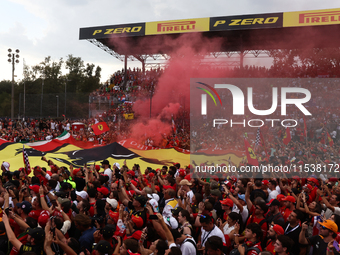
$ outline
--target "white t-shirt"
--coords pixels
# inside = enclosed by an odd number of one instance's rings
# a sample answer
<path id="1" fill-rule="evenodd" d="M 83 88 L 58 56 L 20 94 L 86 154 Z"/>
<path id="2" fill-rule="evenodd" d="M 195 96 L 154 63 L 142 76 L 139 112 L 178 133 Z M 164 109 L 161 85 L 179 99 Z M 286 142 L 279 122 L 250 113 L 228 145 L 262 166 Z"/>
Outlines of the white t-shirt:
<path id="1" fill-rule="evenodd" d="M 188 236 L 188 238 L 184 240 L 185 241 L 181 244 L 180 248 L 182 252 L 183 255 L 196 255 L 196 250 L 195 246 L 189 241 L 186 240 L 189 239 L 190 239 L 196 244 L 195 240 L 191 237 Z"/>
<path id="2" fill-rule="evenodd" d="M 268 193 L 268 198 L 267 202 L 268 202 L 272 199 L 276 199 L 278 194 L 282 193 L 281 192 L 280 188 L 278 187 L 280 186 L 276 186 L 275 190 L 270 190 L 269 188 L 267 189 Z"/>
<path id="3" fill-rule="evenodd" d="M 106 170 L 105 168 L 104 175 L 107 175 L 109 178 L 109 182 L 111 185 L 112 177 L 112 170 L 109 168 L 107 168 Z"/>
<path id="4" fill-rule="evenodd" d="M 205 247 L 205 243 L 209 237 L 213 236 L 217 236 L 221 238 L 224 244 L 225 244 L 225 238 L 223 233 L 218 227 L 214 225 L 214 228 L 210 231 L 208 231 L 208 232 L 203 229 L 203 226 L 201 229 L 201 241 L 202 247 Z"/>
<path id="5" fill-rule="evenodd" d="M 241 214 L 243 222 L 244 223 L 246 223 L 246 221 L 248 217 L 249 212 L 246 204 L 245 206 L 244 204 L 243 209 L 242 214 L 240 211 L 238 207 L 234 204 L 234 206 L 232 210 L 232 212 L 235 212 Z"/>

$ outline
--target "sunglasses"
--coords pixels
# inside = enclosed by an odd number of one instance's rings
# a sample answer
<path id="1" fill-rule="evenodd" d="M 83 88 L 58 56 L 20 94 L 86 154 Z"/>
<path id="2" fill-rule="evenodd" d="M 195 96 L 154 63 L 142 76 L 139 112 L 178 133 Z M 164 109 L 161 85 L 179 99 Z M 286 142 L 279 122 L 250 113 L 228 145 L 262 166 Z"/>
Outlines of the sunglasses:
<path id="1" fill-rule="evenodd" d="M 321 229 L 326 230 L 324 229 L 328 229 L 324 226 L 321 226 Z"/>
<path id="2" fill-rule="evenodd" d="M 200 215 L 201 218 L 206 218 L 208 217 L 204 215 Z"/>

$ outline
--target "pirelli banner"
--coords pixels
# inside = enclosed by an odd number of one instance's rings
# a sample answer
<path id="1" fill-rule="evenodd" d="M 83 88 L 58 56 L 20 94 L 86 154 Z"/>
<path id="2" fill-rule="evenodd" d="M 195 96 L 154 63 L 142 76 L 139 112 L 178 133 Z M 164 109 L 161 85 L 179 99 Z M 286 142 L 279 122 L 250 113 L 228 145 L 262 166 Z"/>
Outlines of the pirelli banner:
<path id="1" fill-rule="evenodd" d="M 145 34 L 145 23 L 135 23 L 133 24 L 112 25 L 110 26 L 91 27 L 85 28 L 80 28 L 80 32 L 79 37 L 80 40 L 85 39 L 96 39 L 107 38 L 118 37 L 139 36 L 144 36 Z"/>
<path id="2" fill-rule="evenodd" d="M 210 31 L 218 31 L 235 30 L 248 29 L 271 28 L 281 28 L 283 23 L 283 13 L 271 13 L 267 14 L 263 14 L 243 15 L 236 16 L 214 17 L 210 18 Z"/>
<path id="3" fill-rule="evenodd" d="M 283 15 L 284 19 L 283 26 L 286 27 L 312 26 L 325 25 L 340 24 L 340 9 L 327 9 L 323 10 L 302 11 L 298 12 L 285 12 Z"/>
<path id="4" fill-rule="evenodd" d="M 170 21 L 148 22 L 146 22 L 145 29 L 145 35 L 169 34 L 179 33 L 202 32 L 209 31 L 209 19 L 211 18 L 197 18 L 195 19 L 176 20 Z"/>

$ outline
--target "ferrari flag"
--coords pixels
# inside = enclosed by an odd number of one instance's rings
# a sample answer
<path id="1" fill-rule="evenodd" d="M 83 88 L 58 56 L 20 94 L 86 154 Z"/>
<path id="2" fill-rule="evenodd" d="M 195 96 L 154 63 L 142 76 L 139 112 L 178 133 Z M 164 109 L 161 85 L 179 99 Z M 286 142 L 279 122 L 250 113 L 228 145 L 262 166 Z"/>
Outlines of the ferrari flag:
<path id="1" fill-rule="evenodd" d="M 259 164 L 257 159 L 255 153 L 251 147 L 248 141 L 244 138 L 245 147 L 247 158 L 248 164 L 255 166 L 258 166 Z"/>
<path id="2" fill-rule="evenodd" d="M 107 122 L 99 122 L 99 123 L 92 125 L 92 129 L 95 134 L 95 135 L 99 135 L 107 131 L 109 131 L 109 128 L 107 124 L 105 123 Z"/>

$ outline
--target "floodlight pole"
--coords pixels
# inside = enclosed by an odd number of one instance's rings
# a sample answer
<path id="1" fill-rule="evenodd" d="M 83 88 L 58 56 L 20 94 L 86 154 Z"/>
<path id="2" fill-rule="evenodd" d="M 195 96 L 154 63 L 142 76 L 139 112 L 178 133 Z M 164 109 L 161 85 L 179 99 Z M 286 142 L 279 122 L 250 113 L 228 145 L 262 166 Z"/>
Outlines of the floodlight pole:
<path id="1" fill-rule="evenodd" d="M 8 49 L 8 58 L 9 56 L 8 63 L 9 61 L 12 65 L 12 79 L 11 96 L 11 120 L 14 121 L 14 79 L 15 63 L 19 63 L 19 59 L 18 58 L 20 57 L 18 53 L 20 52 L 17 48 L 15 52 L 11 53 L 13 51 L 10 49 Z"/>

